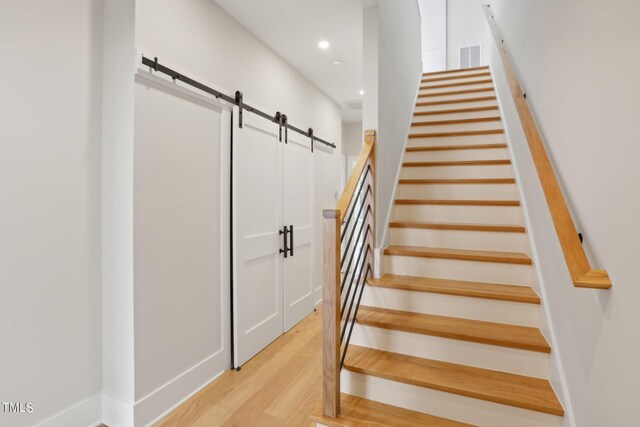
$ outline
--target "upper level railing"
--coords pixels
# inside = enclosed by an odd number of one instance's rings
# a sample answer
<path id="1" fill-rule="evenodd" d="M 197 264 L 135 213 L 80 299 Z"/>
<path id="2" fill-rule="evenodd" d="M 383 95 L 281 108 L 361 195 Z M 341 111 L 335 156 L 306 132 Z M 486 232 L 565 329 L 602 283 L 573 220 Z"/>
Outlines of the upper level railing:
<path id="1" fill-rule="evenodd" d="M 335 210 L 323 210 L 323 303 L 322 307 L 323 327 L 323 416 L 335 418 L 340 410 L 340 374 L 345 358 L 367 278 L 373 274 L 373 261 L 375 218 L 375 176 L 374 149 L 376 137 L 375 131 L 370 130 L 365 132 L 364 145 Z"/>
<path id="2" fill-rule="evenodd" d="M 583 247 L 581 240 L 571 216 L 554 172 L 537 127 L 511 62 L 502 42 L 502 39 L 489 6 L 483 6 L 487 20 L 502 61 L 507 79 L 528 143 L 554 224 L 571 278 L 576 287 L 607 289 L 611 287 L 611 282 L 606 271 L 592 269 Z"/>

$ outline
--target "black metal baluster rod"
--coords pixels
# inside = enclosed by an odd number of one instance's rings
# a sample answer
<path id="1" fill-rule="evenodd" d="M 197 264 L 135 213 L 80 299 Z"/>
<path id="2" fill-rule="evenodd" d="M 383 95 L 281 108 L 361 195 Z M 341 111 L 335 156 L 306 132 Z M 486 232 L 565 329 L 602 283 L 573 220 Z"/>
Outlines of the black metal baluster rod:
<path id="1" fill-rule="evenodd" d="M 352 262 L 355 249 L 355 247 L 353 248 L 351 252 L 347 266 L 347 271 L 349 270 L 351 263 Z M 359 227 L 358 233 L 358 237 L 356 238 L 356 242 L 358 241 L 364 227 L 365 221 L 362 221 L 362 222 Z M 350 246 L 353 235 L 353 230 L 352 233 L 350 237 L 349 236 L 349 241 L 347 245 L 347 251 Z M 371 211 L 371 204 L 367 204 L 367 210 L 365 216 Z M 342 268 L 346 259 L 346 256 L 341 259 L 341 270 Z M 343 255 L 347 255 L 347 252 L 344 252 Z"/>
<path id="2" fill-rule="evenodd" d="M 347 287 L 346 296 L 340 312 L 340 318 L 342 319 L 348 300 L 350 294 L 353 287 L 354 280 L 356 273 L 360 272 L 364 266 L 366 259 L 367 258 L 362 256 L 367 252 L 364 249 L 359 252 L 358 257 L 356 261 L 356 268 L 351 276 L 350 284 Z M 369 225 L 367 232 L 365 236 L 371 231 L 371 227 Z"/>
<path id="3" fill-rule="evenodd" d="M 346 220 L 343 225 L 341 236 L 341 241 L 343 238 L 345 233 L 354 211 L 355 211 L 355 203 L 352 202 L 350 206 L 349 213 Z M 365 171 L 361 176 L 358 186 L 359 187 L 354 195 L 356 194 L 359 195 L 363 187 L 367 177 L 371 169 L 370 164 Z"/>
<path id="4" fill-rule="evenodd" d="M 362 276 L 363 269 L 361 269 L 358 275 L 356 282 L 356 290 L 353 295 L 347 314 L 344 318 L 344 325 L 341 332 L 340 341 L 342 344 L 344 337 L 353 307 L 357 294 L 357 284 L 359 283 Z M 371 248 L 368 244 L 366 250 L 364 251 L 367 255 Z M 354 319 L 355 322 L 355 316 Z"/>
<path id="5" fill-rule="evenodd" d="M 347 209 L 348 211 L 347 220 L 343 222 L 341 230 L 341 245 L 345 250 L 349 248 L 344 245 L 344 239 L 345 235 L 348 231 L 350 225 L 352 230 L 355 226 L 355 222 L 352 226 L 351 221 L 357 209 L 360 209 L 359 213 L 356 217 L 361 213 L 361 208 L 364 203 L 358 203 L 362 195 L 363 186 L 366 181 L 366 176 L 370 172 L 367 170 L 363 175 L 363 179 L 359 183 L 359 187 L 356 193 L 355 193 L 349 206 Z M 346 256 L 346 252 L 342 250 L 342 257 Z M 371 190 L 368 185 L 367 191 Z"/>
<path id="6" fill-rule="evenodd" d="M 350 242 L 353 236 L 354 231 L 357 223 L 356 219 L 356 224 L 352 227 L 350 233 L 349 238 L 344 248 L 347 249 L 350 247 Z M 358 208 L 358 213 L 355 218 L 360 218 L 362 214 L 362 210 L 364 209 L 365 203 L 362 203 Z M 343 251 L 341 257 L 341 266 L 342 266 L 344 262 L 344 258 L 347 256 L 346 251 Z M 372 190 L 370 184 L 367 188 L 367 193 Z M 342 245 L 344 241 L 342 239 L 341 244 Z"/>
<path id="7" fill-rule="evenodd" d="M 357 191 L 354 195 L 350 204 L 348 208 L 348 213 L 346 221 L 343 222 L 341 229 L 340 241 L 345 250 L 349 248 L 344 244 L 344 238 L 348 231 L 350 226 L 352 231 L 358 221 L 355 221 L 352 225 L 351 221 L 354 216 L 354 213 L 359 209 L 362 204 L 358 204 L 357 202 L 359 199 L 365 181 L 364 179 L 359 183 L 359 187 Z M 345 251 L 342 251 L 342 257 L 346 256 Z"/>
<path id="8" fill-rule="evenodd" d="M 363 220 L 360 226 L 356 240 L 351 248 L 351 254 L 349 258 L 349 262 L 347 264 L 347 268 L 344 270 L 345 274 L 342 278 L 341 282 L 340 291 L 342 292 L 346 283 L 347 277 L 352 265 L 354 257 L 358 248 L 358 244 L 361 240 L 360 237 L 363 236 L 362 243 L 364 243 L 364 238 L 371 230 L 371 225 L 366 223 L 366 221 Z M 367 229 L 364 235 L 361 233 L 364 229 L 365 224 L 367 225 Z M 372 212 L 370 205 L 367 212 Z M 357 260 L 356 263 L 357 266 Z"/>
<path id="9" fill-rule="evenodd" d="M 350 275 L 350 281 L 349 278 L 349 272 L 345 272 L 345 273 L 341 281 L 341 287 L 340 289 L 341 295 L 345 293 L 344 290 L 347 280 L 349 280 L 349 284 L 346 287 L 346 293 L 348 296 L 352 287 L 354 278 L 356 273 L 358 272 L 361 267 L 362 262 L 361 261 L 364 250 L 364 237 L 366 237 L 371 230 L 370 224 L 363 237 L 363 245 L 358 253 L 356 257 L 353 274 Z M 341 318 L 343 313 L 344 310 L 341 310 Z"/>
<path id="10" fill-rule="evenodd" d="M 366 279 L 371 271 L 371 266 L 369 263 L 367 267 L 367 272 L 366 272 L 361 286 L 361 290 L 356 307 L 353 324 L 352 322 L 345 344 L 340 363 L 340 370 L 343 367 L 350 340 L 355 322 L 355 319 L 357 319 L 357 315 L 365 285 Z"/>
<path id="11" fill-rule="evenodd" d="M 343 276 L 341 280 L 340 292 L 342 293 L 349 275 L 349 270 L 351 266 L 351 261 L 354 259 L 352 258 L 349 263 L 348 269 L 345 271 Z M 360 257 L 362 253 L 362 249 L 358 254 L 356 258 L 356 262 L 355 264 L 356 270 L 354 270 L 354 275 L 357 270 L 357 267 L 360 261 Z M 367 230 L 364 235 L 365 236 L 372 230 L 369 224 Z M 357 248 L 355 245 L 352 250 L 352 256 L 354 255 Z M 350 284 L 347 289 L 350 288 L 353 281 L 353 275 L 352 273 Z"/>
<path id="12" fill-rule="evenodd" d="M 372 233 L 371 225 L 367 223 L 367 230 L 362 237 L 361 241 L 358 237 L 352 249 L 352 254 L 356 250 L 358 246 L 358 242 L 362 241 L 363 246 L 366 237 L 370 232 Z M 349 270 L 352 261 L 350 261 L 347 269 L 341 280 L 341 285 L 340 290 L 343 294 L 344 287 L 348 278 Z M 367 219 L 370 213 L 371 215 L 373 210 L 369 209 L 363 219 L 362 225 L 366 224 L 366 219 Z M 349 294 L 352 286 L 353 282 L 354 275 L 351 275 L 351 279 L 348 287 L 347 288 L 347 295 Z M 362 249 L 357 257 L 355 265 L 358 266 L 360 262 L 360 257 L 362 254 Z M 342 317 L 344 309 L 341 309 L 341 316 Z"/>

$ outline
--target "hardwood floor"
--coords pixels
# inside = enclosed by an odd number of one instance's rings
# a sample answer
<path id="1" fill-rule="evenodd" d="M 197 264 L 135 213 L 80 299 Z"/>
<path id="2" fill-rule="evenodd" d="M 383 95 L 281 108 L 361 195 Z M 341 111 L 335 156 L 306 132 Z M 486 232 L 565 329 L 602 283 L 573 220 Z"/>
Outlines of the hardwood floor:
<path id="1" fill-rule="evenodd" d="M 175 426 L 211 427 L 216 426 L 314 426 L 309 417 L 321 395 L 322 335 L 321 313 L 318 309 L 244 365 L 240 371 L 228 371 L 179 407 L 156 425 L 164 427 Z"/>

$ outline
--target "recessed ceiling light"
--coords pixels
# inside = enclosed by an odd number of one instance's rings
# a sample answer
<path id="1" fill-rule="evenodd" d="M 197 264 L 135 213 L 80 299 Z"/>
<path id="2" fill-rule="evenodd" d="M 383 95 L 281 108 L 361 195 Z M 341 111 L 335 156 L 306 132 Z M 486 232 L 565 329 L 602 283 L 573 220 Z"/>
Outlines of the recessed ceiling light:
<path id="1" fill-rule="evenodd" d="M 336 59 L 331 62 L 331 65 L 335 67 L 339 67 L 343 65 L 342 61 L 338 59 Z"/>
<path id="2" fill-rule="evenodd" d="M 327 41 L 323 40 L 318 43 L 318 47 L 322 49 L 328 49 L 330 47 L 330 43 Z"/>
<path id="3" fill-rule="evenodd" d="M 360 90 L 359 93 L 361 96 L 364 95 L 364 90 Z"/>

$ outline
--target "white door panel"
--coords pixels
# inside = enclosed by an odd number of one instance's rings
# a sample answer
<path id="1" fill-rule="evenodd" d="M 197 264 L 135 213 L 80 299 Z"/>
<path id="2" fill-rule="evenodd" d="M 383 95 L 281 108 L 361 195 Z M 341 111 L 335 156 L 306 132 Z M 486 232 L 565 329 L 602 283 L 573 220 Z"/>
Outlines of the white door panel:
<path id="1" fill-rule="evenodd" d="M 284 318 L 284 331 L 288 330 L 313 311 L 313 290 L 312 286 L 313 258 L 313 229 L 312 225 L 313 201 L 313 178 L 314 174 L 312 154 L 309 147 L 310 142 L 303 137 L 297 135 L 289 138 L 288 144 L 284 144 L 284 197 L 283 202 L 284 226 L 293 225 L 293 256 L 288 256 L 284 261 L 284 303 L 285 307 Z"/>
<path id="2" fill-rule="evenodd" d="M 279 251 L 280 246 L 281 204 L 276 202 L 282 198 L 281 145 L 278 140 L 277 126 L 265 127 L 264 120 L 249 114 L 244 114 L 243 128 L 238 128 L 238 112 L 236 107 L 234 111 L 233 172 L 235 264 L 234 297 L 234 323 L 235 365 L 240 366 L 280 335 L 283 327 L 282 292 L 282 263 Z"/>
<path id="3" fill-rule="evenodd" d="M 313 158 L 307 138 L 289 131 L 288 143 L 279 140 L 279 129 L 277 125 L 253 114 L 243 114 L 243 128 L 238 127 L 238 108 L 234 112 L 233 171 L 234 193 L 234 258 L 235 262 L 234 307 L 235 366 L 240 366 L 283 333 L 288 330 L 313 311 L 312 272 L 313 268 Z M 294 244 L 286 254 L 281 252 L 285 244 L 285 237 L 287 245 Z M 280 234 L 286 226 L 287 234 Z"/>

